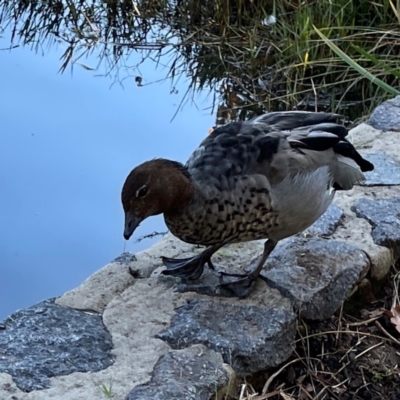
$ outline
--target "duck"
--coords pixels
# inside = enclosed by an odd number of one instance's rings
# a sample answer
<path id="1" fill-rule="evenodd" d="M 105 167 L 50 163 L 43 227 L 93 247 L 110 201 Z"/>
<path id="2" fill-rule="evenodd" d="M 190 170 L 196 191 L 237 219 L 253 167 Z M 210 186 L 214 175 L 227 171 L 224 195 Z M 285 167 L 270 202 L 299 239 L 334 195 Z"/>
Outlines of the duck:
<path id="1" fill-rule="evenodd" d="M 346 138 L 349 130 L 339 121 L 344 117 L 334 113 L 299 111 L 267 112 L 247 121 L 228 123 L 213 130 L 194 151 L 185 164 L 170 159 L 156 158 L 145 162 L 135 167 L 128 175 L 122 187 L 121 198 L 125 218 L 124 237 L 127 241 L 142 221 L 152 216 L 163 214 L 166 225 L 173 235 L 185 242 L 206 247 L 201 253 L 192 257 L 177 259 L 163 256 L 162 261 L 166 268 L 162 273 L 185 281 L 198 280 L 206 267 L 216 270 L 211 258 L 220 248 L 230 244 L 265 239 L 263 252 L 254 269 L 248 274 L 237 274 L 221 273 L 222 279 L 219 290 L 227 296 L 245 298 L 250 295 L 270 254 L 281 240 L 302 232 L 322 216 L 332 202 L 336 191 L 352 190 L 353 186 L 365 180 L 364 172 L 374 170 L 374 165 L 364 158 Z M 227 283 L 225 276 L 234 276 Z"/>

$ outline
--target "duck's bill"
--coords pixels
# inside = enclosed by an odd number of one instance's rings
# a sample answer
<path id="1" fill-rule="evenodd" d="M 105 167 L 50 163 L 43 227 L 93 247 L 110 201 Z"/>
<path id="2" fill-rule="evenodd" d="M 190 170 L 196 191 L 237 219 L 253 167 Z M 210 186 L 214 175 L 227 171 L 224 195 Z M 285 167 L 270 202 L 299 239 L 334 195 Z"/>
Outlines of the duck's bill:
<path id="1" fill-rule="evenodd" d="M 132 235 L 141 222 L 143 220 L 137 214 L 129 212 L 125 213 L 125 224 L 124 233 L 123 235 L 126 240 L 129 240 Z"/>

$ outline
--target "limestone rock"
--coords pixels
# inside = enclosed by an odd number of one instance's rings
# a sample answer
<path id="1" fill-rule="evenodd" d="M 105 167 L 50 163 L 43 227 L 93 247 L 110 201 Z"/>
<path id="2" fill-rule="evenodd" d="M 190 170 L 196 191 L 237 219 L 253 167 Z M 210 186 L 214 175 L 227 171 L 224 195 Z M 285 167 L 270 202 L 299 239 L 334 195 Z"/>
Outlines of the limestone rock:
<path id="1" fill-rule="evenodd" d="M 67 306 L 82 310 L 92 310 L 98 312 L 103 312 L 107 304 L 116 296 L 121 293 L 133 284 L 134 280 L 130 273 L 130 269 L 134 261 L 126 262 L 115 261 L 102 268 L 96 272 L 78 287 L 66 293 L 60 298 L 56 299 L 56 303 L 62 306 Z"/>

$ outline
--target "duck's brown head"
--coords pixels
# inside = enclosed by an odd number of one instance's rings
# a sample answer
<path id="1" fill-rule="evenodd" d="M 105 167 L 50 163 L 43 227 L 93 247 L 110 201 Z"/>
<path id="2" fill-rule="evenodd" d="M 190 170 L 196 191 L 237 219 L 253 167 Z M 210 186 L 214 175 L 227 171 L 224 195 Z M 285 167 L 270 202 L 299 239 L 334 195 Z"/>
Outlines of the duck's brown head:
<path id="1" fill-rule="evenodd" d="M 127 241 L 140 223 L 148 217 L 164 213 L 178 212 L 185 207 L 190 200 L 193 190 L 189 172 L 183 165 L 177 162 L 164 159 L 155 159 L 144 163 L 133 169 L 127 177 L 122 189 L 121 198 L 125 216 L 125 223 L 124 236 Z"/>

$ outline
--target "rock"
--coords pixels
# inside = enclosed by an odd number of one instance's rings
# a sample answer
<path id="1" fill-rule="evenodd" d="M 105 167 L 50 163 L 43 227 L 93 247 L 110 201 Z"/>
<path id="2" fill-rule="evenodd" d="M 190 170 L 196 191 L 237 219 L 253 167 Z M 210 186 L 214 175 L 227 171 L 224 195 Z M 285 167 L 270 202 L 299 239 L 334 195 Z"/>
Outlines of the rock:
<path id="1" fill-rule="evenodd" d="M 135 254 L 136 260 L 128 265 L 130 274 L 136 278 L 140 279 L 149 278 L 157 268 L 163 265 L 160 257 L 163 255 L 173 258 L 179 256 L 185 252 L 192 252 L 195 247 L 194 245 L 188 244 L 177 240 L 171 233 L 167 233 L 162 238 L 162 239 L 151 247 L 151 251 L 146 250 Z"/>
<path id="2" fill-rule="evenodd" d="M 400 197 L 383 200 L 376 200 L 364 198 L 357 201 L 352 208 L 358 217 L 366 219 L 372 226 L 372 235 L 374 242 L 378 245 L 387 247 L 392 251 L 394 262 L 400 258 Z"/>
<path id="3" fill-rule="evenodd" d="M 128 252 L 124 252 L 119 256 L 115 258 L 112 262 L 115 263 L 125 264 L 129 264 L 133 262 L 136 262 L 137 260 L 136 256 L 132 253 Z"/>
<path id="4" fill-rule="evenodd" d="M 376 151 L 382 151 L 387 152 L 387 149 L 377 148 L 376 143 L 382 142 L 380 141 L 387 135 L 365 123 L 361 123 L 349 131 L 347 138 L 354 145 L 356 149 L 360 150 L 363 156 L 372 148 Z"/>
<path id="5" fill-rule="evenodd" d="M 208 400 L 215 397 L 215 393 L 220 393 L 219 399 L 229 391 L 229 386 L 234 386 L 234 376 L 230 376 L 223 365 L 223 360 L 220 354 L 202 345 L 197 345 L 181 350 L 171 351 L 161 357 L 155 366 L 152 375 L 151 380 L 147 383 L 137 386 L 127 396 L 126 400 L 163 400 L 167 399 L 182 400 Z"/>
<path id="6" fill-rule="evenodd" d="M 154 367 L 160 358 L 172 349 L 167 343 L 154 336 L 169 326 L 177 308 L 196 298 L 202 297 L 194 292 L 176 293 L 171 289 L 176 279 L 169 278 L 169 282 L 157 276 L 135 279 L 127 272 L 128 266 L 124 264 L 111 263 L 89 278 L 84 285 L 75 289 L 73 297 L 68 292 L 66 297 L 61 298 L 56 301 L 76 305 L 85 304 L 90 297 L 91 308 L 104 309 L 102 316 L 104 325 L 111 335 L 113 344 L 112 355 L 115 359 L 114 363 L 106 369 L 88 374 L 77 372 L 64 376 L 56 376 L 50 379 L 50 388 L 25 393 L 16 387 L 8 385 L 0 387 L 0 400 L 7 399 L 14 395 L 13 400 L 73 400 L 106 399 L 103 388 L 111 389 L 114 400 L 122 400 L 136 387 L 150 381 Z M 290 308 L 289 300 L 283 298 L 277 290 L 269 288 L 264 282 L 259 281 L 251 297 L 245 300 L 220 298 L 215 300 L 235 304 L 239 304 L 244 307 L 255 305 L 262 309 L 270 306 Z M 181 245 L 179 240 L 170 238 L 167 243 L 171 247 L 165 248 L 166 243 L 153 247 L 144 254 L 136 255 L 137 259 L 148 259 L 147 270 L 159 269 L 160 262 L 159 255 L 174 252 L 179 258 L 181 250 L 187 257 L 200 250 L 194 246 Z M 260 245 L 255 242 L 231 247 L 229 251 L 218 256 L 224 268 L 234 259 L 240 263 L 248 261 L 249 254 L 254 251 L 258 252 Z M 101 287 L 104 292 L 93 295 L 91 291 L 98 291 L 97 284 L 101 275 L 108 282 Z M 121 292 L 114 290 L 121 283 L 123 276 L 129 278 L 129 285 Z M 11 375 L 0 373 L 0 386 L 3 375 L 11 383 Z M 104 307 L 104 299 L 110 299 Z"/>
<path id="7" fill-rule="evenodd" d="M 66 293 L 60 298 L 56 300 L 56 303 L 62 306 L 67 306 L 82 310 L 92 310 L 98 312 L 103 312 L 107 304 L 116 296 L 120 294 L 130 286 L 134 281 L 130 268 L 132 268 L 133 262 L 127 262 L 126 255 L 124 258 L 125 262 L 117 261 L 113 262 L 102 268 L 85 281 L 77 288 Z"/>
<path id="8" fill-rule="evenodd" d="M 400 130 L 400 94 L 394 98 L 386 101 L 377 107 L 375 109 L 370 117 L 367 121 L 367 123 L 377 129 L 384 131 L 393 131 Z"/>
<path id="9" fill-rule="evenodd" d="M 0 374 L 0 392 L 1 396 L 0 398 L 3 400 L 18 400 L 18 394 L 19 390 L 13 381 L 11 376 L 9 374 L 1 373 Z"/>
<path id="10" fill-rule="evenodd" d="M 334 233 L 331 238 L 351 245 L 365 252 L 369 257 L 371 264 L 369 274 L 374 281 L 380 281 L 385 278 L 392 264 L 393 259 L 389 250 L 374 243 L 373 239 L 370 233 L 371 229 L 370 224 L 364 219 L 358 218 L 352 210 L 352 207 L 357 199 L 367 196 L 375 197 L 379 194 L 381 196 L 388 196 L 392 191 L 396 192 L 400 195 L 400 189 L 395 186 L 389 188 L 383 187 L 379 187 L 377 192 L 374 187 L 362 187 L 358 186 L 353 189 L 352 193 L 341 192 L 337 193 L 334 200 L 336 204 L 344 210 L 345 215 L 342 222 Z"/>
<path id="11" fill-rule="evenodd" d="M 368 271 L 370 264 L 368 257 L 363 251 L 345 243 L 330 239 L 312 238 L 308 240 L 298 237 L 294 237 L 284 242 L 274 250 L 267 262 L 268 270 L 262 272 L 269 285 L 277 289 L 284 295 L 291 299 L 295 307 L 305 319 L 320 320 L 330 317 L 345 301 L 353 286 L 357 282 L 364 271 Z"/>
<path id="12" fill-rule="evenodd" d="M 334 203 L 314 225 L 299 236 L 282 241 L 272 254 L 262 274 L 265 280 L 257 280 L 253 294 L 243 300 L 216 296 L 215 287 L 221 282 L 217 272 L 244 273 L 263 249 L 263 240 L 231 245 L 222 248 L 212 257 L 218 271 L 207 271 L 198 282 L 181 283 L 175 278 L 160 276 L 163 266 L 160 256 L 183 258 L 198 254 L 203 248 L 180 242 L 169 233 L 148 250 L 135 254 L 125 253 L 87 279 L 82 285 L 34 312 L 24 311 L 26 318 L 17 317 L 15 323 L 10 319 L 0 323 L 0 400 L 82 400 L 107 398 L 104 388 L 110 389 L 110 395 L 115 400 L 138 398 L 147 399 L 213 398 L 223 399 L 229 383 L 228 362 L 241 374 L 259 372 L 268 366 L 283 363 L 291 353 L 296 317 L 293 313 L 293 305 L 305 318 L 318 319 L 327 318 L 341 305 L 351 291 L 354 295 L 346 305 L 356 307 L 361 299 L 374 300 L 374 290 L 385 277 L 394 259 L 400 257 L 398 225 L 400 190 L 400 130 L 382 132 L 365 123 L 350 131 L 348 137 L 362 154 L 376 165 L 375 171 L 366 174 L 366 183 L 349 191 L 337 191 Z M 82 372 L 69 372 L 69 366 L 61 363 L 68 351 L 78 351 L 78 360 L 83 367 Z M 110 361 L 101 370 L 98 351 Z M 62 305 L 81 310 L 95 310 L 102 315 L 66 309 Z M 392 101 L 390 117 L 386 114 L 385 121 L 395 121 Z M 21 381 L 31 387 L 40 389 L 27 392 Z M 73 341 L 75 337 L 84 339 L 82 346 Z M 24 333 L 16 340 L 18 330 Z M 86 318 L 94 318 L 95 322 L 87 322 Z M 92 336 L 100 343 L 92 344 Z M 101 344 L 108 346 L 106 351 Z"/>
<path id="13" fill-rule="evenodd" d="M 289 357 L 293 351 L 290 344 L 294 341 L 296 326 L 296 315 L 286 310 L 274 308 L 264 308 L 253 306 L 241 306 L 209 300 L 196 300 L 176 309 L 176 314 L 173 318 L 170 327 L 155 336 L 165 341 L 174 349 L 182 349 L 194 344 L 204 344 L 209 348 L 222 354 L 223 359 L 240 375 L 248 375 L 266 368 L 278 365 Z"/>
<path id="14" fill-rule="evenodd" d="M 112 344 L 111 337 L 104 326 L 100 315 L 92 313 L 82 312 L 54 304 L 51 298 L 25 310 L 18 311 L 9 317 L 5 322 L 6 329 L 0 332 L 0 372 L 5 372 L 11 375 L 14 381 L 21 390 L 28 391 L 44 389 L 49 387 L 49 378 L 58 375 L 65 375 L 78 371 L 83 372 L 98 371 L 111 365 L 114 360 L 111 354 Z"/>
<path id="15" fill-rule="evenodd" d="M 306 235 L 319 236 L 329 236 L 333 234 L 336 230 L 342 219 L 344 215 L 343 210 L 335 204 L 331 204 L 325 213 L 311 226 L 305 231 L 299 235 L 308 236 Z"/>
<path id="16" fill-rule="evenodd" d="M 384 153 L 380 152 L 381 153 L 371 153 L 363 155 L 366 159 L 374 164 L 375 168 L 373 171 L 368 172 L 364 173 L 366 180 L 360 185 L 365 186 L 387 186 L 400 185 L 400 164 L 390 156 Z"/>
<path id="17" fill-rule="evenodd" d="M 106 399 L 104 387 L 111 391 L 114 400 L 123 400 L 134 387 L 149 381 L 154 367 L 160 357 L 172 349 L 162 340 L 154 338 L 156 334 L 169 325 L 175 308 L 185 302 L 184 297 L 189 295 L 180 295 L 176 297 L 180 303 L 176 304 L 172 290 L 168 290 L 154 278 L 136 280 L 122 293 L 116 295 L 106 306 L 102 315 L 103 322 L 112 339 L 113 346 L 111 353 L 114 359 L 114 363 L 105 369 L 89 373 L 77 372 L 62 376 L 55 376 L 50 379 L 49 389 L 38 390 L 27 393 L 18 390 L 16 394 L 13 387 L 0 390 L 0 400 L 7 399 L 11 396 L 15 396 L 15 400 L 71 400 Z M 77 292 L 73 300 L 77 301 L 79 293 L 84 301 L 85 292 Z M 111 280 L 120 278 L 114 274 L 104 273 Z M 112 291 L 114 286 L 111 284 L 103 289 Z M 113 270 L 115 264 L 110 264 L 104 268 Z M 57 361 L 58 353 L 54 351 L 53 357 Z M 91 282 L 86 287 L 93 287 Z M 93 275 L 94 281 L 99 278 Z M 0 380 L 3 375 L 10 376 L 5 374 L 0 374 Z M 98 300 L 103 301 L 99 295 Z M 106 298 L 110 295 L 106 292 Z"/>

